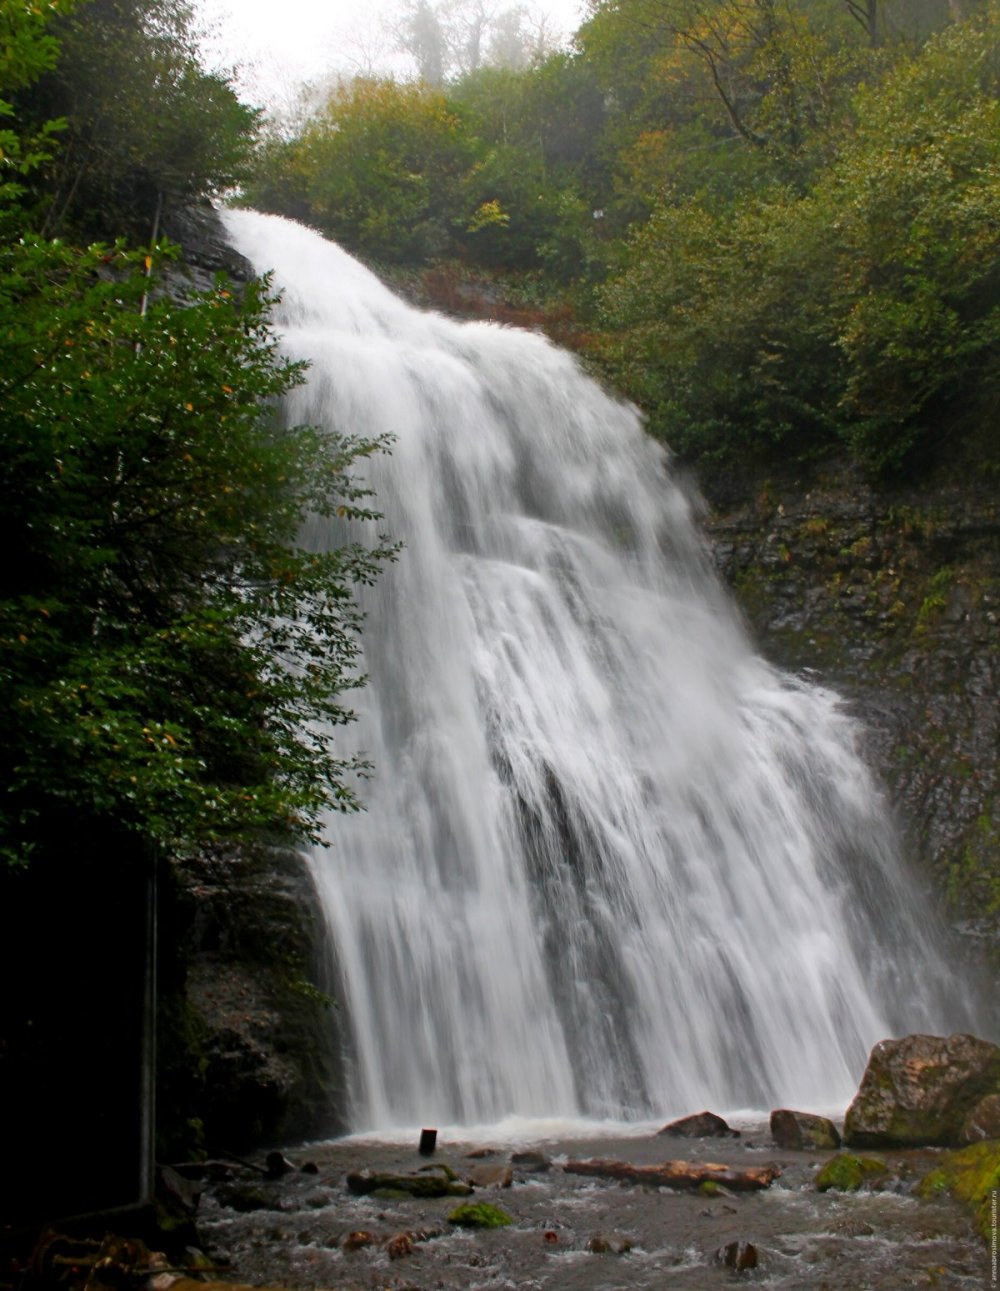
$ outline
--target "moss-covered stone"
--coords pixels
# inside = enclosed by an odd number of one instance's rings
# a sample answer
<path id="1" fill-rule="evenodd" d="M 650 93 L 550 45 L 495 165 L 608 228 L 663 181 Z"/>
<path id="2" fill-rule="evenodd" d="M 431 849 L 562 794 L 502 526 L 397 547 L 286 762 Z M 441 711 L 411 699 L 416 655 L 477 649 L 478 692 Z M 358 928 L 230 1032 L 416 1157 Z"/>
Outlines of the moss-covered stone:
<path id="1" fill-rule="evenodd" d="M 916 1190 L 919 1197 L 930 1198 L 945 1192 L 966 1203 L 974 1213 L 979 1231 L 986 1242 L 991 1240 L 995 1221 L 994 1200 L 1000 1190 L 1000 1141 L 992 1140 L 955 1151 L 943 1152 L 937 1166 L 920 1181 Z"/>
<path id="2" fill-rule="evenodd" d="M 821 1193 L 829 1190 L 850 1191 L 857 1191 L 865 1185 L 888 1175 L 888 1168 L 884 1160 L 845 1153 L 840 1153 L 826 1162 L 819 1172 L 816 1179 L 816 1187 Z"/>
<path id="3" fill-rule="evenodd" d="M 873 1047 L 859 1090 L 846 1113 L 844 1139 L 848 1145 L 861 1148 L 910 1147 L 929 1145 L 956 1147 L 963 1143 L 962 1133 L 969 1114 L 983 1099 L 1000 1091 L 1000 1047 L 971 1035 L 957 1034 L 948 1037 L 917 1035 L 882 1041 Z"/>
<path id="4" fill-rule="evenodd" d="M 464 1227 L 477 1228 L 496 1228 L 509 1226 L 514 1222 L 512 1216 L 497 1206 L 486 1203 L 466 1203 L 455 1208 L 447 1217 L 449 1223 Z"/>
<path id="5" fill-rule="evenodd" d="M 402 1196 L 408 1196 L 425 1198 L 447 1196 L 469 1196 L 474 1189 L 468 1184 L 458 1180 L 453 1170 L 444 1165 L 426 1168 L 413 1174 L 365 1170 L 349 1173 L 346 1180 L 349 1191 L 356 1195 L 375 1195 L 385 1199 Z"/>

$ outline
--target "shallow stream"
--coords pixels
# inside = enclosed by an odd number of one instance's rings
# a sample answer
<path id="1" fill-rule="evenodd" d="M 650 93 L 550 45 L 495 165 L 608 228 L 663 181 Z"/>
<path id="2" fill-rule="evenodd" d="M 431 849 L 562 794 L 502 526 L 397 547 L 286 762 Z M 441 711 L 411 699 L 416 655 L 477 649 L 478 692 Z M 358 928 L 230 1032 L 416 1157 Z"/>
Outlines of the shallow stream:
<path id="1" fill-rule="evenodd" d="M 912 1183 L 931 1167 L 933 1151 L 888 1153 L 893 1182 L 883 1191 L 817 1193 L 814 1176 L 830 1154 L 777 1150 L 764 1124 L 745 1124 L 741 1139 L 687 1141 L 657 1137 L 570 1137 L 542 1142 L 441 1139 L 432 1159 L 418 1155 L 416 1134 L 406 1143 L 349 1138 L 288 1152 L 294 1163 L 315 1162 L 318 1174 L 295 1174 L 253 1188 L 259 1199 L 273 1201 L 271 1207 L 241 1213 L 219 1200 L 233 1195 L 223 1187 L 205 1195 L 199 1225 L 206 1243 L 232 1260 L 230 1276 L 253 1283 L 291 1287 L 411 1291 L 616 1291 L 620 1288 L 712 1288 L 739 1285 L 831 1291 L 925 1287 L 988 1287 L 990 1257 L 965 1210 L 949 1198 L 921 1200 L 911 1194 Z M 458 1202 L 454 1197 L 393 1200 L 353 1196 L 344 1185 L 347 1173 L 358 1169 L 412 1172 L 430 1162 L 446 1162 L 461 1176 L 479 1165 L 509 1162 L 513 1150 L 539 1149 L 553 1162 L 550 1170 L 536 1173 L 514 1166 L 513 1186 L 477 1188 L 472 1200 L 496 1203 L 514 1219 L 510 1228 L 456 1231 L 446 1220 Z M 768 1190 L 706 1197 L 696 1192 L 634 1186 L 565 1173 L 560 1164 L 579 1158 L 606 1158 L 648 1165 L 668 1160 L 719 1161 L 738 1169 L 778 1162 L 783 1174 Z M 736 1273 L 716 1255 L 734 1241 L 752 1243 L 760 1260 L 755 1271 Z M 399 1233 L 435 1230 L 441 1234 L 413 1242 L 412 1253 L 392 1260 L 386 1245 Z M 620 1254 L 593 1252 L 591 1242 L 600 1236 L 630 1248 Z M 363 1230 L 373 1235 L 373 1243 L 352 1251 L 345 1237 Z"/>

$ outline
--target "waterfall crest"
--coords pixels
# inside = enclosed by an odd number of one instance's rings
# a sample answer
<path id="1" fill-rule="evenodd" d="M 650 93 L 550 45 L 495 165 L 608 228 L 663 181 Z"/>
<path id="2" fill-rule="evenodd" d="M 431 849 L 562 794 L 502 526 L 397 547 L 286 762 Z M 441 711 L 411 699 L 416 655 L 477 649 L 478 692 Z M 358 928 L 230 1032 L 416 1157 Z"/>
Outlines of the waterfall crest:
<path id="1" fill-rule="evenodd" d="M 364 596 L 366 686 L 351 735 L 376 764 L 362 815 L 330 821 L 331 845 L 312 859 L 333 934 L 353 1053 L 355 1127 L 494 1122 L 508 1115 L 638 1119 L 714 1107 L 835 1106 L 849 1101 L 874 1041 L 900 1031 L 955 1029 L 940 995 L 947 979 L 901 873 L 881 800 L 856 751 L 857 731 L 833 693 L 780 673 L 756 655 L 720 586 L 664 451 L 645 436 L 637 412 L 588 380 L 574 360 L 537 335 L 483 323 L 459 323 L 409 308 L 338 247 L 292 222 L 243 211 L 224 216 L 234 245 L 285 294 L 277 319 L 285 352 L 313 363 L 308 384 L 292 395 L 289 417 L 366 435 L 393 433 L 395 448 L 369 471 L 386 530 L 406 544 L 399 561 Z M 310 542 L 343 540 L 315 521 Z"/>

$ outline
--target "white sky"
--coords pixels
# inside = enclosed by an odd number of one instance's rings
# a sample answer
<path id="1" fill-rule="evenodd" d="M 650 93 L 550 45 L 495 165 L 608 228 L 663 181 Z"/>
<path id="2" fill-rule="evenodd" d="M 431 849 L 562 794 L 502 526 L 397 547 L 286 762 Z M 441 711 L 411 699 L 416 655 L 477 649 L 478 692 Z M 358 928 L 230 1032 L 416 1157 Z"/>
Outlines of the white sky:
<path id="1" fill-rule="evenodd" d="M 196 11 L 209 32 L 204 44 L 210 64 L 239 67 L 239 83 L 254 102 L 277 109 L 293 104 L 299 84 L 335 71 L 349 74 L 394 71 L 405 73 L 409 65 L 394 55 L 388 29 L 401 7 L 399 0 L 195 0 Z M 555 33 L 570 36 L 581 23 L 584 0 L 528 0 L 528 9 L 547 16 Z"/>

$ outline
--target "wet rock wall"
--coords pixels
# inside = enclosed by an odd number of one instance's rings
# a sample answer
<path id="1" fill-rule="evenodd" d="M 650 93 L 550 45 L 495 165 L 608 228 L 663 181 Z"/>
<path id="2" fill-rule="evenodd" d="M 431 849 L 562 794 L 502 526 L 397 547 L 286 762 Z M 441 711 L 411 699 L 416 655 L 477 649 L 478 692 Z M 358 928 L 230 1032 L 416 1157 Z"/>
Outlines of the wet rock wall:
<path id="1" fill-rule="evenodd" d="M 866 757 L 882 780 L 928 898 L 958 930 L 971 954 L 1000 962 L 1000 801 L 997 784 L 1000 743 L 1000 511 L 994 490 L 976 479 L 914 490 L 878 490 L 845 469 L 808 484 L 758 482 L 744 499 L 720 499 L 710 509 L 705 523 L 719 569 L 731 587 L 764 654 L 783 667 L 809 672 L 844 695 L 866 727 Z"/>

